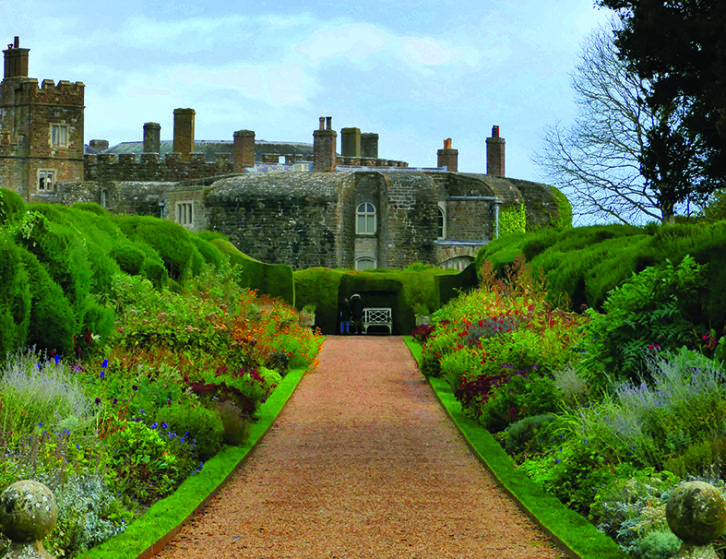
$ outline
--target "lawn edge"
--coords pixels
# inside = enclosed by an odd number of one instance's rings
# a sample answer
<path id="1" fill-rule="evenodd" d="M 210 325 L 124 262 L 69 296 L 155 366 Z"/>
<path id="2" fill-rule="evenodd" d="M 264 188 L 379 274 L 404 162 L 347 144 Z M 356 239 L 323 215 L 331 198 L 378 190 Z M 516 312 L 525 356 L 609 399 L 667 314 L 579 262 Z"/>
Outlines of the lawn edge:
<path id="1" fill-rule="evenodd" d="M 156 554 L 182 529 L 183 525 L 191 519 L 211 501 L 245 462 L 258 443 L 268 431 L 296 389 L 308 369 L 296 369 L 288 372 L 270 396 L 260 407 L 256 414 L 257 420 L 251 427 L 248 441 L 240 447 L 226 446 L 205 464 L 201 472 L 186 479 L 174 493 L 151 506 L 144 514 L 130 525 L 125 532 L 116 536 L 89 550 L 76 555 L 73 559 L 148 559 Z"/>
<path id="2" fill-rule="evenodd" d="M 489 432 L 476 422 L 464 415 L 460 404 L 455 398 L 448 384 L 441 378 L 427 378 L 430 387 L 476 457 L 492 474 L 500 485 L 515 501 L 523 511 L 567 554 L 574 559 L 627 559 L 629 558 L 611 538 L 597 530 L 589 521 L 573 510 L 569 509 L 556 498 L 546 492 L 525 474 L 517 470 L 514 462 Z M 420 363 L 421 347 L 411 336 L 404 336 L 404 342 L 409 349 L 416 363 Z"/>

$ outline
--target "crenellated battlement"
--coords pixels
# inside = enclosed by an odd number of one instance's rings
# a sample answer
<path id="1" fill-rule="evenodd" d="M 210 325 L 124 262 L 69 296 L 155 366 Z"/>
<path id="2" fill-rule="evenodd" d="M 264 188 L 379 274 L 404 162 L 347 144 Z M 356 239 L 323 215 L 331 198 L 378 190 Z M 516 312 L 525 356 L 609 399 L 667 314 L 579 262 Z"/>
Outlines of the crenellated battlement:
<path id="1" fill-rule="evenodd" d="M 20 86 L 15 92 L 16 97 L 15 102 L 26 104 L 80 106 L 84 106 L 84 100 L 85 84 L 82 82 L 72 82 L 65 80 L 61 80 L 56 84 L 54 80 L 44 79 L 39 87 L 38 80 L 32 78 L 28 78 L 20 82 Z"/>
<path id="2" fill-rule="evenodd" d="M 171 182 L 230 174 L 234 172 L 231 153 L 216 153 L 213 162 L 208 162 L 204 153 L 189 153 L 189 161 L 183 161 L 181 153 L 171 152 L 162 157 L 157 153 L 143 153 L 139 155 L 132 153 L 106 153 L 84 156 L 84 180 L 148 181 Z"/>

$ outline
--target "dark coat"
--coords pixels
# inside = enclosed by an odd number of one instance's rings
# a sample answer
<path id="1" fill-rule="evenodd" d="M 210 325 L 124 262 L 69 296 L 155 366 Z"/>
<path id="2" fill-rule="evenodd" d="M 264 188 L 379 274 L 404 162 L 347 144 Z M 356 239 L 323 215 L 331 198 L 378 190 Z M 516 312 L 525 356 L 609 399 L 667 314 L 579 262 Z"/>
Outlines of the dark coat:
<path id="1" fill-rule="evenodd" d="M 354 294 L 350 299 L 350 304 L 351 312 L 353 320 L 359 320 L 363 315 L 364 306 L 363 301 L 360 295 Z"/>
<path id="2" fill-rule="evenodd" d="M 339 310 L 340 319 L 342 322 L 346 322 L 350 321 L 351 317 L 351 308 L 347 298 L 340 303 Z"/>

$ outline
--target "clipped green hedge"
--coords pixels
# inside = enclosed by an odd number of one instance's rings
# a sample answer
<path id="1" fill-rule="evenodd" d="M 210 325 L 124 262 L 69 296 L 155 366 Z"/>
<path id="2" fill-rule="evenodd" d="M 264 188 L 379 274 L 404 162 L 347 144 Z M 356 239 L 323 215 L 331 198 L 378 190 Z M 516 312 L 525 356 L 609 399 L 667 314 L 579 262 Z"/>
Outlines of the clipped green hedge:
<path id="1" fill-rule="evenodd" d="M 313 268 L 296 271 L 294 275 L 297 309 L 307 306 L 316 307 L 316 324 L 324 334 L 338 333 L 338 307 L 343 298 L 349 298 L 356 292 L 363 298 L 365 307 L 389 307 L 393 311 L 393 334 L 409 334 L 415 327 L 415 314 L 420 313 L 430 313 L 458 294 L 460 290 L 474 287 L 478 283 L 474 266 L 470 266 L 460 273 L 434 269 L 425 269 L 420 271 L 400 270 L 378 270 L 362 272 L 334 270 L 323 268 Z"/>
<path id="2" fill-rule="evenodd" d="M 224 238 L 215 238 L 208 242 L 229 258 L 230 264 L 237 269 L 237 281 L 243 287 L 257 289 L 261 292 L 273 297 L 278 297 L 295 306 L 295 287 L 293 279 L 293 272 L 291 266 L 286 265 L 266 264 L 256 260 L 242 253 L 230 242 Z"/>
<path id="3" fill-rule="evenodd" d="M 15 192 L 4 188 L 0 188 L 0 227 L 5 225 L 19 222 L 25 212 L 25 204 L 22 198 Z"/>
<path id="4" fill-rule="evenodd" d="M 18 347 L 24 345 L 27 338 L 31 312 L 31 299 L 27 273 L 22 261 L 21 249 L 17 248 L 8 235 L 0 230 L 0 355 L 4 355 Z"/>

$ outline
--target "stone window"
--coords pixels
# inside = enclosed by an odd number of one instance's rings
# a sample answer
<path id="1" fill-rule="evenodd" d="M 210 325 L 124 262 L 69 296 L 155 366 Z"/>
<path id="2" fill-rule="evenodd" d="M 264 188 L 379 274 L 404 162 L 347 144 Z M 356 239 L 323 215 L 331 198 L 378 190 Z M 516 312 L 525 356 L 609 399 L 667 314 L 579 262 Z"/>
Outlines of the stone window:
<path id="1" fill-rule="evenodd" d="M 376 209 L 374 205 L 368 202 L 364 202 L 357 207 L 356 218 L 356 233 L 363 235 L 372 235 L 376 233 Z"/>
<path id="2" fill-rule="evenodd" d="M 377 262 L 375 258 L 369 257 L 361 257 L 356 260 L 356 270 L 361 271 L 375 269 L 377 266 Z"/>
<path id="3" fill-rule="evenodd" d="M 39 192 L 53 192 L 55 188 L 55 170 L 49 170 L 39 169 L 38 174 L 37 188 Z"/>
<path id="4" fill-rule="evenodd" d="M 64 147 L 68 146 L 68 126 L 61 124 L 51 124 L 51 129 L 50 133 L 51 137 L 51 145 L 58 147 Z"/>
<path id="5" fill-rule="evenodd" d="M 437 239 L 446 239 L 446 214 L 445 207 L 441 201 L 438 206 L 437 221 Z"/>
<path id="6" fill-rule="evenodd" d="M 193 224 L 193 202 L 178 202 L 176 205 L 176 217 L 178 223 L 185 226 L 189 226 Z"/>

